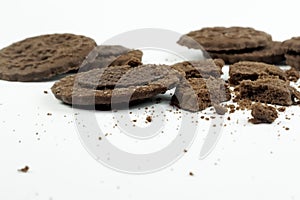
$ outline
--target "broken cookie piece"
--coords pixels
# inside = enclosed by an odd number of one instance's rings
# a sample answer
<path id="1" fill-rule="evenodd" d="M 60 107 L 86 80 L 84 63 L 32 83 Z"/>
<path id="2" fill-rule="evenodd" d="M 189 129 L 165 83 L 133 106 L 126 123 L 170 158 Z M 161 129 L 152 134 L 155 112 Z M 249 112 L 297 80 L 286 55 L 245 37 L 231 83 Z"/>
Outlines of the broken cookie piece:
<path id="1" fill-rule="evenodd" d="M 254 81 L 260 78 L 273 77 L 279 78 L 280 79 L 284 81 L 288 80 L 285 72 L 276 66 L 259 62 L 242 61 L 234 64 L 230 66 L 229 73 L 230 78 L 229 79 L 229 83 L 233 85 L 238 85 L 241 81 L 245 80 L 249 80 Z"/>
<path id="2" fill-rule="evenodd" d="M 220 59 L 205 59 L 207 60 L 191 61 L 186 61 L 178 63 L 175 64 L 171 66 L 174 69 L 184 74 L 186 78 L 207 78 L 211 76 L 217 78 L 219 78 L 222 74 L 222 68 L 224 65 L 224 61 Z"/>
<path id="3" fill-rule="evenodd" d="M 278 119 L 278 114 L 276 109 L 274 107 L 266 105 L 264 105 L 260 103 L 255 103 L 254 105 L 253 103 L 251 110 L 252 108 L 251 115 L 254 117 L 251 119 L 249 119 L 249 123 L 250 122 L 254 124 L 265 123 L 270 123 L 274 122 L 277 117 Z"/>
<path id="4" fill-rule="evenodd" d="M 176 88 L 175 93 L 172 98 L 171 103 L 172 105 L 176 105 L 180 108 L 191 111 L 198 111 L 206 109 L 214 104 L 218 104 L 221 102 L 227 101 L 231 99 L 230 91 L 228 87 L 222 79 L 218 79 L 210 77 L 209 79 L 199 78 L 190 78 L 182 81 Z"/>
<path id="5" fill-rule="evenodd" d="M 289 106 L 293 104 L 293 92 L 290 87 L 288 83 L 280 79 L 267 78 L 265 79 L 259 79 L 255 81 L 245 80 L 240 83 L 239 90 L 239 98 L 242 99 L 248 99 L 254 101 L 262 102 L 265 103 L 276 104 L 285 106 Z"/>

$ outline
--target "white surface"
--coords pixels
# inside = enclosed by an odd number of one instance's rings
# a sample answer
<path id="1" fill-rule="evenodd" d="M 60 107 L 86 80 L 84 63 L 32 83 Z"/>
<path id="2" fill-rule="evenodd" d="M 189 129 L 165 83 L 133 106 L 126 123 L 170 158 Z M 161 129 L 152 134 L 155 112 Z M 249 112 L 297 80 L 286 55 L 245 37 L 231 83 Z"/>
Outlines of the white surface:
<path id="1" fill-rule="evenodd" d="M 216 148 L 209 157 L 203 160 L 198 159 L 205 132 L 200 129 L 198 137 L 187 154 L 172 166 L 156 173 L 138 176 L 119 173 L 102 166 L 90 156 L 81 144 L 74 125 L 73 112 L 71 108 L 62 104 L 53 97 L 49 89 L 54 82 L 36 83 L 14 83 L 0 80 L 0 199 L 24 200 L 41 199 L 198 199 L 299 199 L 300 167 L 299 157 L 300 149 L 299 121 L 300 117 L 300 107 L 287 108 L 286 113 L 280 113 L 280 117 L 273 125 L 251 125 L 247 121 L 248 112 L 230 115 L 231 121 L 224 120 L 227 125 L 223 130 L 222 136 Z M 200 5 L 198 1 L 171 2 L 155 1 L 67 1 L 63 2 L 56 0 L 47 2 L 37 1 L 16 1 L 12 0 L 1 4 L 0 8 L 1 30 L 0 48 L 26 37 L 45 33 L 62 32 L 69 32 L 87 35 L 95 39 L 99 44 L 113 36 L 137 28 L 164 28 L 183 33 L 206 26 L 225 25 L 223 26 L 236 25 L 251 26 L 271 33 L 276 40 L 283 40 L 296 35 L 300 35 L 300 27 L 296 25 L 299 18 L 297 1 L 272 2 L 268 1 L 208 1 Z M 30 167 L 29 173 L 25 174 L 16 171 L 26 165 Z M 287 132 L 282 126 L 286 126 L 291 129 Z M 285 120 L 285 114 L 292 119 Z M 189 176 L 190 170 L 195 176 Z M 43 94 L 46 89 L 50 94 Z M 52 117 L 46 114 L 52 112 Z"/>

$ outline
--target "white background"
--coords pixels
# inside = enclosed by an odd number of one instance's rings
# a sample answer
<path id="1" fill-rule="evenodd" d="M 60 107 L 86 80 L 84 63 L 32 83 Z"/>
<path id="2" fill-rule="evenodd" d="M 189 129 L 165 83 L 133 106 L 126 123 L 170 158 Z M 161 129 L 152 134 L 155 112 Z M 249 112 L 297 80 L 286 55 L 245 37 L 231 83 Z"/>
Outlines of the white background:
<path id="1" fill-rule="evenodd" d="M 300 117 L 299 107 L 289 108 L 274 124 L 254 126 L 247 123 L 249 113 L 232 115 L 216 148 L 210 156 L 204 160 L 197 160 L 203 137 L 198 137 L 192 148 L 185 156 L 172 166 L 154 174 L 142 175 L 129 175 L 113 171 L 101 165 L 90 156 L 81 144 L 74 125 L 73 112 L 70 107 L 60 104 L 52 95 L 49 89 L 53 83 L 15 83 L 0 81 L 0 199 L 26 200 L 37 199 L 154 199 L 291 199 L 300 199 L 300 164 L 299 160 L 300 148 L 299 123 Z M 29 0 L 25 1 L 10 0 L 0 4 L 1 35 L 0 48 L 27 37 L 49 33 L 60 33 L 67 32 L 85 35 L 95 39 L 99 44 L 117 34 L 139 28 L 163 28 L 182 33 L 208 26 L 229 26 L 234 25 L 249 26 L 268 32 L 273 35 L 274 40 L 283 40 L 300 34 L 299 17 L 299 7 L 297 1 L 217 1 L 213 0 L 207 1 L 113 1 L 64 1 L 54 0 L 45 2 Z M 26 175 L 16 171 L 26 165 L 30 165 L 30 171 Z M 293 118 L 286 121 L 285 114 Z M 287 132 L 282 126 L 286 126 L 291 129 Z M 50 94 L 43 94 L 46 89 Z M 191 170 L 195 175 L 189 176 Z M 48 111 L 53 116 L 47 116 Z"/>

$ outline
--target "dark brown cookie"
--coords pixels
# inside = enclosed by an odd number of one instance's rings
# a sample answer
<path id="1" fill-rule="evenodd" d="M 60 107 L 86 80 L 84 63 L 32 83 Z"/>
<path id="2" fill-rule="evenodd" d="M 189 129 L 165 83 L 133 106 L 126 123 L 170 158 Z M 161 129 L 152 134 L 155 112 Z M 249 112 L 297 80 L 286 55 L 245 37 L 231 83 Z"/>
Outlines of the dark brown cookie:
<path id="1" fill-rule="evenodd" d="M 252 28 L 240 27 L 228 27 L 230 28 L 222 27 L 213 27 L 211 28 L 204 28 L 199 30 L 193 31 L 181 37 L 178 43 L 181 45 L 186 46 L 190 48 L 197 48 L 194 43 L 199 43 L 207 51 L 225 51 L 234 50 L 253 49 L 267 46 L 272 40 L 272 36 L 264 32 L 256 30 Z"/>
<path id="2" fill-rule="evenodd" d="M 285 51 L 282 47 L 281 44 L 283 43 L 279 42 L 271 42 L 269 45 L 263 48 L 257 50 L 245 51 L 247 52 L 239 51 L 241 52 L 236 51 L 230 52 L 232 51 L 216 52 L 208 52 L 212 59 L 213 58 L 220 58 L 224 60 L 226 64 L 232 64 L 241 61 L 250 61 L 263 62 L 271 64 L 282 64 L 285 60 L 285 56 L 284 58 Z"/>
<path id="3" fill-rule="evenodd" d="M 283 46 L 289 55 L 289 53 L 290 53 L 294 54 L 292 53 L 299 53 L 300 55 L 300 37 L 294 37 L 290 39 L 283 42 Z"/>
<path id="4" fill-rule="evenodd" d="M 286 61 L 287 65 L 289 65 L 300 71 L 300 52 L 299 55 L 295 55 L 285 54 Z"/>
<path id="5" fill-rule="evenodd" d="M 188 61 L 177 63 L 171 66 L 174 69 L 184 74 L 186 78 L 207 78 L 210 76 L 217 78 L 221 76 L 222 72 L 222 67 L 224 66 L 224 62 L 220 59 L 213 59 L 215 60 L 209 59 L 205 59 L 207 60 L 193 61 Z"/>
<path id="6" fill-rule="evenodd" d="M 119 66 L 124 65 L 129 65 L 134 67 L 142 64 L 141 62 L 143 53 L 139 50 L 132 50 L 122 46 L 118 45 L 101 45 L 92 50 L 80 67 L 80 72 L 88 71 L 92 69 L 101 68 L 117 65 Z"/>
<path id="7" fill-rule="evenodd" d="M 143 65 L 133 68 L 126 66 L 112 66 L 107 68 L 97 69 L 66 77 L 55 83 L 51 89 L 56 98 L 59 99 L 68 104 L 79 105 L 108 105 L 112 103 L 115 104 L 127 103 L 138 100 L 150 98 L 158 94 L 163 93 L 177 85 L 180 79 L 179 73 L 165 65 Z"/>
<path id="8" fill-rule="evenodd" d="M 229 70 L 229 74 L 230 78 L 229 79 L 229 83 L 234 85 L 238 85 L 241 81 L 246 80 L 252 80 L 252 81 L 256 80 L 260 78 L 269 77 L 277 77 L 283 81 L 287 81 L 287 77 L 284 71 L 279 68 L 276 66 L 259 62 L 241 61 L 230 66 Z"/>
<path id="9" fill-rule="evenodd" d="M 215 104 L 219 104 L 220 102 L 227 101 L 231 99 L 230 91 L 228 87 L 222 79 L 218 79 L 210 77 L 209 79 L 199 78 L 189 78 L 181 81 L 180 83 L 176 88 L 175 93 L 172 97 L 171 104 L 188 111 L 198 111 L 206 109 L 206 108 Z"/>
<path id="10" fill-rule="evenodd" d="M 41 81 L 73 70 L 77 70 L 85 58 L 96 45 L 95 41 L 90 38 L 83 36 L 71 34 L 52 34 L 48 35 L 44 35 L 30 38 L 20 41 L 0 50 L 0 79 L 12 81 Z"/>
<path id="11" fill-rule="evenodd" d="M 266 78 L 264 79 L 259 79 L 255 81 L 245 80 L 240 83 L 239 88 L 239 94 L 240 99 L 249 99 L 253 101 L 256 101 L 265 103 L 276 104 L 285 106 L 289 106 L 293 104 L 295 95 L 295 91 L 290 85 L 289 87 L 289 82 L 287 82 L 277 78 Z"/>
<path id="12" fill-rule="evenodd" d="M 264 105 L 260 103 L 254 103 L 251 107 L 251 115 L 254 117 L 251 119 L 249 119 L 249 123 L 250 122 L 254 124 L 266 123 L 270 123 L 274 122 L 277 117 L 278 119 L 278 113 L 276 109 L 277 108 L 271 107 L 273 106 Z"/>

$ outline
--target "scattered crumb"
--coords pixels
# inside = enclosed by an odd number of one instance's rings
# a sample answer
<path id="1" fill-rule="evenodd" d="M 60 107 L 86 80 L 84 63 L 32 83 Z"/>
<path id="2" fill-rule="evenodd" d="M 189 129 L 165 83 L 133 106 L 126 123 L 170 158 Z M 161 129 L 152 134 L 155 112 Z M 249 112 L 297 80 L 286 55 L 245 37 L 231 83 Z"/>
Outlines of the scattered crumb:
<path id="1" fill-rule="evenodd" d="M 48 94 L 48 90 L 47 92 L 45 89 L 44 94 Z"/>
<path id="2" fill-rule="evenodd" d="M 102 137 L 98 137 L 99 140 L 102 140 Z"/>
<path id="3" fill-rule="evenodd" d="M 138 121 L 135 119 L 131 121 L 136 122 Z"/>
<path id="4" fill-rule="evenodd" d="M 194 173 L 193 172 L 189 172 L 190 177 L 191 176 L 194 176 Z"/>
<path id="5" fill-rule="evenodd" d="M 280 107 L 276 109 L 280 112 L 284 112 L 286 109 L 286 107 Z"/>
<path id="6" fill-rule="evenodd" d="M 231 104 L 226 106 L 230 109 L 229 113 L 234 113 L 235 111 L 235 105 Z"/>
<path id="7" fill-rule="evenodd" d="M 187 153 L 187 150 L 185 149 L 182 151 L 185 153 Z"/>
<path id="8" fill-rule="evenodd" d="M 24 168 L 18 169 L 19 172 L 26 173 L 29 171 L 29 167 L 26 165 Z"/>
<path id="9" fill-rule="evenodd" d="M 152 117 L 151 116 L 147 116 L 146 119 L 147 122 L 152 122 Z"/>
<path id="10" fill-rule="evenodd" d="M 48 116 L 52 116 L 52 113 L 47 113 Z"/>

